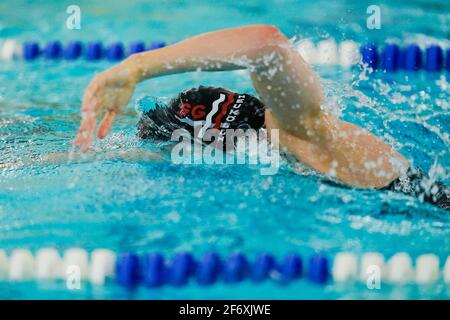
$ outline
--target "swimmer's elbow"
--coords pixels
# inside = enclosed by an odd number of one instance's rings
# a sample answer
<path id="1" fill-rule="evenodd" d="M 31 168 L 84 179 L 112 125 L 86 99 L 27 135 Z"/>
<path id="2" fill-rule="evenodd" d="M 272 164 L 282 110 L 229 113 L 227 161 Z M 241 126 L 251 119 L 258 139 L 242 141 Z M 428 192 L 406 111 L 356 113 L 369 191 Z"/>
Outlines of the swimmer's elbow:
<path id="1" fill-rule="evenodd" d="M 250 28 L 254 28 L 256 29 L 267 37 L 274 37 L 278 36 L 282 34 L 281 32 L 276 26 L 267 24 L 268 25 L 263 24 L 265 25 L 256 25 Z"/>
<path id="2" fill-rule="evenodd" d="M 247 29 L 249 37 L 254 41 L 255 41 L 264 47 L 275 47 L 284 44 L 289 43 L 289 40 L 276 26 L 267 24 L 261 25 L 255 25 L 242 28 Z"/>
<path id="3" fill-rule="evenodd" d="M 261 58 L 271 54 L 276 53 L 280 56 L 287 56 L 291 53 L 292 45 L 288 38 L 275 26 L 271 25 L 255 25 L 248 27 L 244 27 L 245 31 L 247 31 L 246 36 L 248 38 L 248 42 L 252 48 L 253 55 L 251 55 L 255 60 L 255 62 L 261 63 Z M 265 61 L 265 64 L 278 61 L 273 60 L 271 61 Z"/>
<path id="4" fill-rule="evenodd" d="M 259 31 L 261 34 L 265 42 L 271 45 L 277 45 L 289 43 L 289 39 L 282 33 L 280 29 L 273 25 L 263 25 L 259 26 L 260 30 Z"/>

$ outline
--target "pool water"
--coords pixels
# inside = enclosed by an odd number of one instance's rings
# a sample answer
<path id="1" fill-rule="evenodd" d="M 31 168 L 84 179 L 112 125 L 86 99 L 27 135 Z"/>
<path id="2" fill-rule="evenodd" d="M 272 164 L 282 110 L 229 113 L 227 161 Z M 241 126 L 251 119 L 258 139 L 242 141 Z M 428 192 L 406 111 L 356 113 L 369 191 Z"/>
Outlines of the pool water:
<path id="1" fill-rule="evenodd" d="M 0 170 L 0 247 L 9 251 L 22 246 L 33 250 L 49 246 L 62 250 L 76 246 L 90 250 L 99 247 L 140 253 L 158 251 L 169 255 L 186 249 L 197 255 L 212 250 L 224 255 L 238 251 L 251 255 L 267 251 L 279 256 L 294 251 L 306 255 L 316 251 L 326 252 L 330 256 L 340 251 L 362 252 L 379 251 L 387 257 L 399 251 L 406 251 L 414 257 L 431 251 L 443 260 L 450 252 L 450 221 L 446 212 L 407 196 L 386 192 L 347 189 L 327 184 L 317 177 L 284 162 L 276 176 L 261 176 L 258 167 L 242 165 L 175 165 L 165 161 L 147 161 L 100 156 L 112 150 L 157 150 L 161 147 L 137 140 L 135 126 L 138 119 L 134 104 L 138 98 L 148 95 L 169 97 L 184 89 L 201 84 L 223 86 L 238 91 L 254 93 L 249 78 L 241 72 L 195 73 L 165 77 L 140 84 L 131 102 L 107 139 L 96 143 L 88 159 L 50 163 L 40 160 L 50 153 L 68 153 L 79 122 L 79 109 L 83 91 L 94 74 L 111 66 L 110 62 L 64 61 L 53 62 L 40 59 L 33 62 L 1 62 L 0 67 L 0 161 L 4 168 Z M 19 0 L 12 3 L 0 2 L 0 39 L 36 40 L 42 43 L 48 40 L 101 40 L 107 43 L 114 41 L 161 40 L 170 43 L 198 33 L 233 26 L 261 23 L 274 24 L 295 41 L 306 37 L 316 41 L 330 37 L 338 41 L 349 39 L 362 43 L 367 41 L 429 44 L 436 43 L 446 44 L 450 29 L 448 14 L 450 7 L 447 1 L 382 1 L 382 30 L 366 29 L 366 9 L 370 1 L 291 1 L 275 0 L 235 2 L 229 1 L 120 1 L 103 2 L 77 1 L 82 11 L 81 30 L 66 30 L 65 25 L 67 1 L 31 1 Z M 447 74 L 405 73 L 387 74 L 380 72 L 367 76 L 360 69 L 344 70 L 338 67 L 315 67 L 323 79 L 328 106 L 332 111 L 368 129 L 390 143 L 415 164 L 445 183 L 450 185 L 450 89 Z M 0 283 L 0 298 L 106 299 L 111 298 L 161 299 L 170 298 L 209 298 L 330 299 L 449 298 L 450 288 L 443 285 L 394 287 L 384 284 L 380 290 L 369 290 L 363 285 L 340 286 L 332 284 L 320 286 L 301 280 L 287 286 L 272 283 L 228 285 L 220 284 L 207 288 L 192 284 L 182 288 L 140 289 L 130 291 L 111 284 L 101 289 L 84 284 L 81 290 L 68 291 L 62 283 Z"/>

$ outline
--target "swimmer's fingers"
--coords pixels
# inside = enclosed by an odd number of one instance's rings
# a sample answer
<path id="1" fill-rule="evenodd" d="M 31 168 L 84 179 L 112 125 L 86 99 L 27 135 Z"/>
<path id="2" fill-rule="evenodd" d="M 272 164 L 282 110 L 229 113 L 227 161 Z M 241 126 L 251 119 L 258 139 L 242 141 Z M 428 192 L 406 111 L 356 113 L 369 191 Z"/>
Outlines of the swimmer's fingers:
<path id="1" fill-rule="evenodd" d="M 92 142 L 93 134 L 95 132 L 96 122 L 96 114 L 102 101 L 103 100 L 98 98 L 100 89 L 98 85 L 90 85 L 86 91 L 83 97 L 82 109 L 82 120 L 76 137 L 73 142 L 73 143 L 78 145 L 82 145 L 82 151 L 86 152 Z"/>
<path id="2" fill-rule="evenodd" d="M 96 126 L 96 118 L 95 114 L 91 114 L 84 119 L 84 121 L 86 124 L 85 130 L 81 133 L 82 135 L 82 145 L 81 150 L 82 152 L 86 152 L 89 148 L 92 143 L 95 130 Z"/>
<path id="3" fill-rule="evenodd" d="M 86 152 L 92 142 L 92 137 L 94 133 L 96 124 L 97 122 L 97 118 L 95 112 L 83 112 L 80 127 L 78 130 L 78 134 L 73 142 L 75 144 L 81 144 L 82 146 L 81 151 Z"/>
<path id="4" fill-rule="evenodd" d="M 82 144 L 87 136 L 87 132 L 88 132 L 92 123 L 92 122 L 91 118 L 94 117 L 95 119 L 95 113 L 91 112 L 82 111 L 82 117 L 80 125 L 78 131 L 77 135 L 73 141 L 74 144 Z M 83 103 L 84 107 L 85 103 Z"/>
<path id="5" fill-rule="evenodd" d="M 98 139 L 103 139 L 109 132 L 117 115 L 117 111 L 111 110 L 106 113 L 99 127 L 97 134 Z"/>
<path id="6" fill-rule="evenodd" d="M 96 123 L 96 118 L 95 113 L 88 113 L 84 112 L 82 120 L 77 136 L 73 142 L 75 144 L 77 144 L 82 145 L 81 150 L 82 152 L 86 152 L 91 144 L 93 139 L 93 135 L 95 131 Z"/>
<path id="7" fill-rule="evenodd" d="M 84 134 L 86 130 L 86 124 L 83 119 L 81 123 L 76 136 L 74 140 L 73 139 L 73 144 L 77 145 L 82 143 L 84 140 Z"/>

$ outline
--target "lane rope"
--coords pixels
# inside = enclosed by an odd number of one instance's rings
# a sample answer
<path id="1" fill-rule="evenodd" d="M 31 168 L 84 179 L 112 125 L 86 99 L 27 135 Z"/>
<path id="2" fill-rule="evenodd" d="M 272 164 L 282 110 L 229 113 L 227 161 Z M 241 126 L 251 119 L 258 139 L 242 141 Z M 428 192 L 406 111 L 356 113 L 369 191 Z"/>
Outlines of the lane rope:
<path id="1" fill-rule="evenodd" d="M 405 252 L 396 253 L 387 260 L 380 252 L 369 252 L 359 255 L 348 252 L 340 252 L 330 259 L 323 253 L 312 254 L 306 261 L 298 253 L 291 253 L 277 259 L 271 253 L 262 253 L 251 258 L 241 253 L 235 253 L 225 257 L 213 252 L 207 253 L 197 258 L 189 252 L 178 253 L 168 259 L 161 253 L 138 254 L 132 253 L 116 253 L 108 249 L 96 249 L 89 253 L 83 248 L 69 248 L 61 254 L 54 248 L 43 248 L 33 253 L 27 249 L 14 249 L 8 256 L 4 250 L 0 250 L 0 282 L 47 281 L 65 280 L 69 276 L 77 272 L 82 280 L 101 286 L 108 282 L 114 282 L 125 287 L 131 287 L 142 285 L 149 287 L 159 287 L 164 285 L 183 286 L 193 281 L 202 286 L 208 286 L 218 282 L 231 284 L 245 281 L 260 282 L 268 280 L 286 284 L 302 279 L 318 284 L 358 282 L 366 283 L 379 272 L 380 281 L 396 285 L 403 284 L 415 284 L 419 285 L 443 282 L 450 285 L 450 255 L 446 260 L 441 270 L 439 257 L 433 254 L 422 254 L 417 257 L 414 264 L 410 255 Z"/>
<path id="2" fill-rule="evenodd" d="M 345 69 L 358 65 L 364 65 L 374 70 L 379 70 L 387 72 L 395 72 L 400 70 L 413 71 L 424 70 L 430 72 L 440 72 L 444 70 L 450 71 L 450 48 L 443 48 L 438 45 L 431 45 L 427 47 L 411 44 L 405 46 L 389 43 L 379 46 L 374 43 L 369 43 L 361 45 L 351 40 L 346 40 L 339 43 L 331 38 L 319 42 L 316 44 L 307 39 L 299 42 L 297 46 L 299 52 L 308 63 L 320 66 L 340 66 Z M 89 61 L 99 61 L 105 59 L 112 62 L 121 60 L 130 55 L 144 51 L 157 49 L 166 46 L 166 41 L 154 41 L 146 44 L 143 40 L 132 42 L 127 45 L 121 42 L 114 42 L 106 45 L 99 41 L 87 42 L 71 41 L 64 45 L 59 41 L 49 41 L 42 45 L 35 41 L 26 41 L 22 43 L 13 39 L 6 39 L 0 42 L 0 60 L 19 60 L 32 61 L 40 58 L 48 60 L 66 60 L 71 61 L 82 59 Z"/>

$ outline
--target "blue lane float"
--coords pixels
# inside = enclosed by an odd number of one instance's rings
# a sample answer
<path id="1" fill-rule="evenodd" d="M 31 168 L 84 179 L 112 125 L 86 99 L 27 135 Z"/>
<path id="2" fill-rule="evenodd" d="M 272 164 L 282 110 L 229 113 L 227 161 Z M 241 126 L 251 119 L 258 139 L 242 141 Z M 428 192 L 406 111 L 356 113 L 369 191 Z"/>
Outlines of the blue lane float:
<path id="1" fill-rule="evenodd" d="M 243 281 L 247 277 L 249 269 L 249 264 L 247 259 L 244 255 L 240 254 L 232 254 L 228 259 L 225 264 L 223 273 L 224 281 L 228 283 L 234 283 Z"/>
<path id="2" fill-rule="evenodd" d="M 28 41 L 23 43 L 23 58 L 28 61 L 36 59 L 39 56 L 40 52 L 40 48 L 38 43 L 33 41 Z"/>
<path id="3" fill-rule="evenodd" d="M 398 45 L 392 44 L 390 44 L 385 46 L 383 51 L 382 54 L 382 60 L 381 58 L 382 65 L 382 69 L 391 72 L 397 71 L 399 69 L 401 56 L 400 55 L 400 49 Z"/>
<path id="4" fill-rule="evenodd" d="M 403 59 L 403 68 L 406 70 L 411 71 L 415 71 L 419 70 L 422 66 L 422 53 L 418 45 L 413 44 L 406 47 L 406 48 L 404 52 Z"/>
<path id="5" fill-rule="evenodd" d="M 255 260 L 252 266 L 251 271 L 251 279 L 256 282 L 261 282 L 269 278 L 270 277 L 270 273 L 274 270 L 276 263 L 275 258 L 271 255 L 266 253 L 258 256 Z"/>
<path id="6" fill-rule="evenodd" d="M 426 49 L 426 65 L 425 67 L 427 71 L 436 72 L 440 71 L 442 69 L 443 63 L 443 52 L 441 47 L 436 45 L 432 45 Z"/>
<path id="7" fill-rule="evenodd" d="M 360 51 L 361 53 L 362 63 L 368 67 L 374 69 L 378 68 L 378 61 L 379 59 L 378 54 L 378 50 L 375 44 L 367 44 L 363 46 L 362 46 Z"/>
<path id="8" fill-rule="evenodd" d="M 288 254 L 283 260 L 278 267 L 278 270 L 280 274 L 280 280 L 284 283 L 288 283 L 302 276 L 303 268 L 303 264 L 302 260 L 300 256 L 296 254 Z"/>
<path id="9" fill-rule="evenodd" d="M 191 276 L 195 273 L 196 267 L 196 263 L 193 257 L 190 253 L 180 253 L 175 256 L 169 268 L 168 273 L 168 277 L 169 283 L 175 286 L 182 286 L 186 284 Z"/>
<path id="10" fill-rule="evenodd" d="M 79 58 L 82 54 L 83 46 L 82 42 L 78 41 L 74 41 L 70 42 L 64 47 L 63 52 L 63 57 L 67 60 L 75 60 Z"/>
<path id="11" fill-rule="evenodd" d="M 122 60 L 125 56 L 125 50 L 123 44 L 119 42 L 117 42 L 109 45 L 106 49 L 106 58 L 111 61 L 115 61 Z"/>
<path id="12" fill-rule="evenodd" d="M 134 254 L 126 253 L 119 256 L 116 265 L 116 275 L 117 283 L 125 287 L 131 287 L 135 286 L 139 284 L 141 279 L 140 274 L 141 276 L 141 268 L 140 263 L 139 256 Z"/>
<path id="13" fill-rule="evenodd" d="M 88 44 L 87 42 L 86 53 L 86 59 L 90 61 L 94 61 L 102 59 L 103 55 L 103 50 L 104 52 L 103 46 L 101 42 L 89 42 Z"/>
<path id="14" fill-rule="evenodd" d="M 153 41 L 152 43 L 151 41 L 149 48 L 148 46 L 148 50 L 153 50 L 161 48 L 166 46 L 166 43 L 163 41 Z"/>
<path id="15" fill-rule="evenodd" d="M 197 266 L 196 277 L 197 282 L 201 285 L 205 285 L 205 286 L 214 284 L 219 278 L 222 271 L 222 262 L 220 256 L 214 253 L 206 253 L 200 260 Z"/>
<path id="16" fill-rule="evenodd" d="M 313 282 L 321 284 L 326 283 L 329 277 L 329 271 L 328 260 L 324 255 L 320 254 L 316 254 L 311 257 L 309 261 L 308 276 L 309 280 Z"/>
<path id="17" fill-rule="evenodd" d="M 44 58 L 48 59 L 52 59 L 52 60 L 61 58 L 63 52 L 63 48 L 61 43 L 58 41 L 49 41 L 44 48 L 43 53 Z"/>
<path id="18" fill-rule="evenodd" d="M 145 44 L 143 41 L 137 41 L 129 44 L 128 51 L 130 55 L 138 53 L 145 51 L 146 51 Z"/>
<path id="19" fill-rule="evenodd" d="M 166 283 L 165 282 L 167 276 L 166 274 L 165 261 L 163 256 L 158 253 L 153 254 L 149 254 L 143 258 L 142 267 L 142 279 L 144 284 L 148 287 L 159 287 Z"/>
<path id="20" fill-rule="evenodd" d="M 446 55 L 446 69 L 449 73 L 450 71 L 450 47 L 448 50 L 447 48 Z"/>

